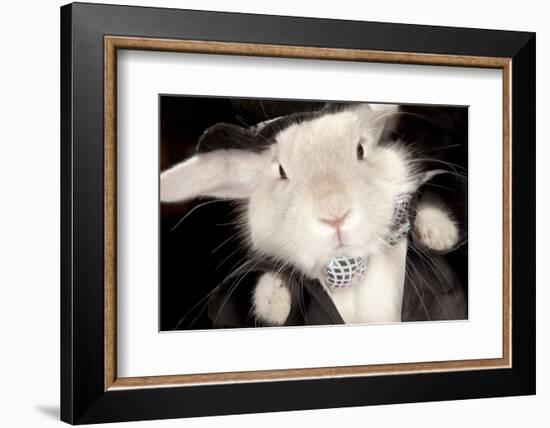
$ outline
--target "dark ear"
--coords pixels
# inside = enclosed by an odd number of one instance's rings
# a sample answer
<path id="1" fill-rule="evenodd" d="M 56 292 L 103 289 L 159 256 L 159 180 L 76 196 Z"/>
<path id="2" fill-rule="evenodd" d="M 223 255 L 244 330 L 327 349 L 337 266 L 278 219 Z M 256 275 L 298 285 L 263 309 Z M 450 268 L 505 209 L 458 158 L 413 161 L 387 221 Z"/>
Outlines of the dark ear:
<path id="1" fill-rule="evenodd" d="M 192 199 L 198 197 L 209 197 L 233 199 L 239 199 L 248 198 L 252 192 L 257 175 L 269 165 L 269 157 L 266 148 L 271 144 L 271 140 L 257 134 L 260 127 L 244 128 L 233 124 L 219 123 L 208 128 L 200 138 L 194 156 L 161 173 L 160 188 L 160 199 L 164 202 L 174 202 Z"/>
<path id="2" fill-rule="evenodd" d="M 236 125 L 224 123 L 219 123 L 208 128 L 201 136 L 197 145 L 196 153 L 206 153 L 221 149 L 242 149 L 250 151 L 261 151 L 268 143 L 258 136 L 254 128 L 244 128 Z"/>

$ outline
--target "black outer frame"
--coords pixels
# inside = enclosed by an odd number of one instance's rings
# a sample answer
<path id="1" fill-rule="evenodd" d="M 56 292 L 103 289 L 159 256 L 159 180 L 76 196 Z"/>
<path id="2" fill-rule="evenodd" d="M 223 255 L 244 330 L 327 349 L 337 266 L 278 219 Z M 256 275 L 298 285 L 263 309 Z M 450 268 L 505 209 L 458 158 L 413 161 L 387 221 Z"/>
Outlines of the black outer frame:
<path id="1" fill-rule="evenodd" d="M 338 407 L 535 394 L 535 33 L 289 17 L 74 3 L 61 7 L 61 420 L 75 424 Z M 400 375 L 282 381 L 104 391 L 103 196 L 103 35 L 110 35 L 360 49 L 454 55 L 490 56 L 512 58 L 512 158 L 513 172 L 512 195 L 512 368 Z"/>

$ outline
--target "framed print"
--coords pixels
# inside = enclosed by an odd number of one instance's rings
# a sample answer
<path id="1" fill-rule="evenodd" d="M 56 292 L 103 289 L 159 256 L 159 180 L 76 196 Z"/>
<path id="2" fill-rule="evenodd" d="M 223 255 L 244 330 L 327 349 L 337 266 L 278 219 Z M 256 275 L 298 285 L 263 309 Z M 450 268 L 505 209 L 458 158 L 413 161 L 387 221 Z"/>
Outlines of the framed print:
<path id="1" fill-rule="evenodd" d="M 62 203 L 61 360 L 62 420 L 74 424 L 535 394 L 535 161 L 535 35 L 531 33 L 86 4 L 61 7 L 61 177 Z"/>

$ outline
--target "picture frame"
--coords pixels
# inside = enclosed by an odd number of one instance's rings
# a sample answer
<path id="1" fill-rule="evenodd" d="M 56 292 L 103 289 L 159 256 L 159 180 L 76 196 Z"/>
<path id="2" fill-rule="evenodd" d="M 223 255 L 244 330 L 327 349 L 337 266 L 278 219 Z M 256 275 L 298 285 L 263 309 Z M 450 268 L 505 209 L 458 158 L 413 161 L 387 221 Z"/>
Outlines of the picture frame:
<path id="1" fill-rule="evenodd" d="M 61 7 L 61 420 L 76 424 L 383 404 L 535 394 L 535 33 L 213 12 L 74 3 Z M 130 50 L 283 58 L 501 69 L 502 73 L 503 221 L 502 354 L 500 358 L 372 365 L 290 369 L 134 377 L 117 376 L 117 150 L 117 51 Z M 501 162 L 490 160 L 488 168 Z"/>

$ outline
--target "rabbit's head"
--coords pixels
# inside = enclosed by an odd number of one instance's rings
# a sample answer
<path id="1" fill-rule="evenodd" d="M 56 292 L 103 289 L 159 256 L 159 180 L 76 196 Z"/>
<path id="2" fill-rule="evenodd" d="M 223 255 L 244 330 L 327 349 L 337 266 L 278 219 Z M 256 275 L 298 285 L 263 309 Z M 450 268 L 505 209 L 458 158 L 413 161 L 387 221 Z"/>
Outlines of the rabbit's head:
<path id="1" fill-rule="evenodd" d="M 389 245 L 387 240 L 394 218 L 396 203 L 402 196 L 412 194 L 419 186 L 419 175 L 409 154 L 402 144 L 381 141 L 382 134 L 399 108 L 394 105 L 355 104 L 333 109 L 295 115 L 274 120 L 253 128 L 242 128 L 231 125 L 217 125 L 208 130 L 202 137 L 197 154 L 161 174 L 160 194 L 162 202 L 171 202 L 203 197 L 210 197 L 243 200 L 243 223 L 251 248 L 260 254 L 267 255 L 296 266 L 307 276 L 317 277 L 327 262 L 335 255 L 367 257 L 383 250 Z"/>

